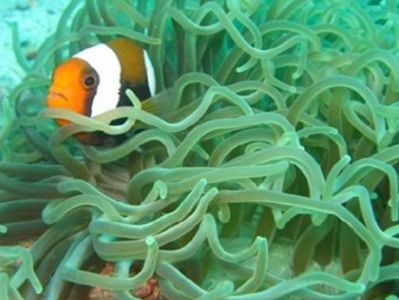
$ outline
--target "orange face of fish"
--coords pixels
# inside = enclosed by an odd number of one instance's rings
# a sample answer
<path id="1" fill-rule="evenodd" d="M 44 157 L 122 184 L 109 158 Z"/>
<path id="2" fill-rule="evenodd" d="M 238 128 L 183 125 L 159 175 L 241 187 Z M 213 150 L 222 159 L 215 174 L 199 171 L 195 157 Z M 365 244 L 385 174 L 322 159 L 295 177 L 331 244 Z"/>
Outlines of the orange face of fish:
<path id="1" fill-rule="evenodd" d="M 89 115 L 91 102 L 94 96 L 96 88 L 98 84 L 98 75 L 86 62 L 78 58 L 73 58 L 58 66 L 53 72 L 52 83 L 47 96 L 47 106 L 51 108 L 59 108 L 71 110 L 77 113 L 85 115 Z M 66 125 L 70 124 L 70 121 L 63 119 L 57 119 L 56 122 L 60 125 Z"/>

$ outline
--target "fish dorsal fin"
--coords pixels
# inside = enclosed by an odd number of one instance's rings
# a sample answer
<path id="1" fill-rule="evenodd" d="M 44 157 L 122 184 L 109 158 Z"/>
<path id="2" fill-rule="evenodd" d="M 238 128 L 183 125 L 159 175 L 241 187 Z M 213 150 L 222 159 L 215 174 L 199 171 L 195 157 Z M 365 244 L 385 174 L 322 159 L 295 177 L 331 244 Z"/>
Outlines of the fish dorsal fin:
<path id="1" fill-rule="evenodd" d="M 139 46 L 133 41 L 127 38 L 117 38 L 110 41 L 106 44 L 114 51 L 118 58 L 121 66 L 121 75 L 122 81 L 129 82 L 133 82 L 137 84 L 145 81 L 146 77 L 146 68 L 144 56 L 143 49 Z"/>

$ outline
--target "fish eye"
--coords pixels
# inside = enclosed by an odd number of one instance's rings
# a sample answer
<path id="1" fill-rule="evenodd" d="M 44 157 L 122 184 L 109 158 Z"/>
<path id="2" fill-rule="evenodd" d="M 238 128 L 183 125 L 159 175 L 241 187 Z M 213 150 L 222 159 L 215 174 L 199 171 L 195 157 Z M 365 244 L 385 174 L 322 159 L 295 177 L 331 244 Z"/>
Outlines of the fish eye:
<path id="1" fill-rule="evenodd" d="M 89 89 L 92 88 L 97 85 L 97 77 L 93 74 L 89 74 L 85 76 L 83 80 L 84 87 Z"/>

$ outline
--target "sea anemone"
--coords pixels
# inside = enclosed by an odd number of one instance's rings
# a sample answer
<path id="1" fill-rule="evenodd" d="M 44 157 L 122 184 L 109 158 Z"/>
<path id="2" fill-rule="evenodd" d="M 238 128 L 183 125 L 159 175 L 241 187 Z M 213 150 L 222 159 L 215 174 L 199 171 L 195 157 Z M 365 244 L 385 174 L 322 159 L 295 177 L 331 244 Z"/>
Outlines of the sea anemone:
<path id="1" fill-rule="evenodd" d="M 172 300 L 189 299 L 223 299 L 240 300 L 275 299 L 353 299 L 360 296 L 371 299 L 398 295 L 399 265 L 398 182 L 399 78 L 398 44 L 399 26 L 398 6 L 395 0 L 358 0 L 222 1 L 72 0 L 63 13 L 55 33 L 41 46 L 34 61 L 28 63 L 18 46 L 18 28 L 14 27 L 15 54 L 28 75 L 1 103 L 0 142 L 0 242 L 0 299 L 86 299 L 94 288 L 111 290 L 118 299 L 138 299 L 137 290 L 154 278 L 161 298 Z M 65 110 L 45 108 L 45 99 L 53 67 L 84 48 L 119 36 L 130 37 L 147 50 L 155 68 L 158 100 L 171 108 L 169 113 L 154 114 L 143 109 L 133 93 L 127 92 L 133 107 L 120 107 L 92 119 Z M 95 147 L 82 144 L 73 137 L 78 132 L 101 131 L 111 136 L 125 133 L 138 127 L 142 129 L 115 147 Z M 56 117 L 71 120 L 73 125 L 60 128 L 53 122 Z M 112 119 L 126 119 L 123 124 L 113 126 Z"/>

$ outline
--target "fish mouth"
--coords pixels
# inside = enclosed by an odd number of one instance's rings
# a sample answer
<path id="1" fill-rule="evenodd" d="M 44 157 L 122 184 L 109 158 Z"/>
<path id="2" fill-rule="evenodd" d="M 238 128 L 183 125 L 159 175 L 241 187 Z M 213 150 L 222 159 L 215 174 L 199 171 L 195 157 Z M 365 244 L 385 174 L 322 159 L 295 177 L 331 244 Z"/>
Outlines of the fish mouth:
<path id="1" fill-rule="evenodd" d="M 47 96 L 48 99 L 61 99 L 66 102 L 67 102 L 67 99 L 65 95 L 59 92 L 54 91 L 50 91 Z"/>

